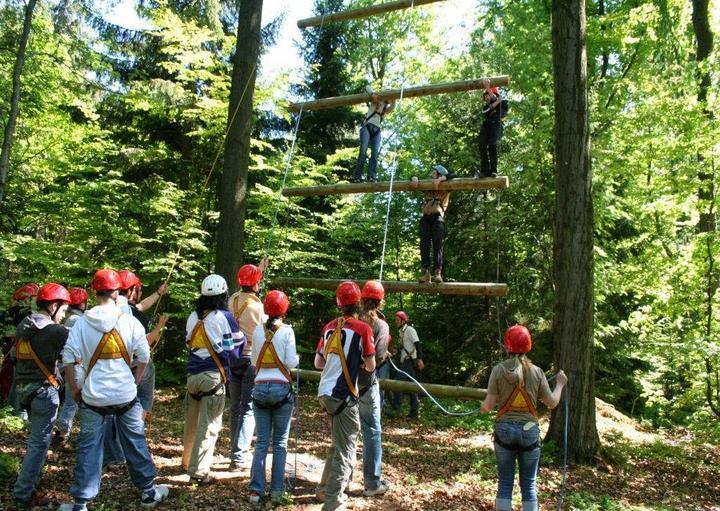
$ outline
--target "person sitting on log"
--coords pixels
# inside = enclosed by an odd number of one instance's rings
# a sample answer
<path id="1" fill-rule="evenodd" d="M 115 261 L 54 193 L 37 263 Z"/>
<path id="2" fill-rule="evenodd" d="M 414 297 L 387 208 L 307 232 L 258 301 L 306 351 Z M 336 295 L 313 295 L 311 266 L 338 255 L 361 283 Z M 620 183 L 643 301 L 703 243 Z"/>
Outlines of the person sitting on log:
<path id="1" fill-rule="evenodd" d="M 354 175 L 350 182 L 363 182 L 363 174 L 367 153 L 368 147 L 370 147 L 371 155 L 368 167 L 368 182 L 374 182 L 377 178 L 377 168 L 378 156 L 382 139 L 381 134 L 381 124 L 384 116 L 394 110 L 395 106 L 395 101 L 383 100 L 369 85 L 366 89 L 372 101 L 368 102 L 368 111 L 364 118 L 360 128 L 360 151 Z"/>
<path id="2" fill-rule="evenodd" d="M 432 282 L 439 283 L 443 282 L 442 273 L 443 258 L 442 247 L 444 233 L 445 213 L 449 205 L 450 190 L 435 190 L 425 192 L 423 209 L 419 227 L 420 235 L 420 252 L 423 271 L 418 281 L 425 284 L 431 280 L 430 268 L 431 270 L 430 249 L 432 242 L 433 252 L 432 266 L 433 270 Z M 434 165 L 432 173 L 432 179 L 436 189 L 441 182 L 454 178 L 455 174 L 450 173 L 443 165 Z M 419 183 L 417 176 L 412 176 L 412 187 L 418 187 Z"/>
<path id="3" fill-rule="evenodd" d="M 504 110 L 503 106 L 505 103 L 500 95 L 498 87 L 491 87 L 489 80 L 484 80 L 484 86 L 483 99 L 484 103 L 482 111 L 483 117 L 483 121 L 479 137 L 479 143 L 481 167 L 478 177 L 497 177 L 497 143 L 502 138 L 503 132 L 502 118 L 504 117 Z"/>

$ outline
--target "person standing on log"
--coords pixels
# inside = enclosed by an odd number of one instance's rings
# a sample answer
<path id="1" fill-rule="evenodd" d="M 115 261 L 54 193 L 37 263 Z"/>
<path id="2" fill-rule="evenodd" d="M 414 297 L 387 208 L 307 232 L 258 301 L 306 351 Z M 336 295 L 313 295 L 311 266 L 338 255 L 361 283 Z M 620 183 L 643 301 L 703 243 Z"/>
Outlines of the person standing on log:
<path id="1" fill-rule="evenodd" d="M 484 86 L 483 99 L 484 104 L 482 109 L 483 121 L 479 137 L 479 143 L 481 166 L 479 177 L 497 177 L 497 144 L 502 137 L 503 133 L 503 129 L 502 118 L 504 117 L 503 100 L 499 92 L 498 87 L 491 87 L 489 81 L 485 80 Z"/>
<path id="2" fill-rule="evenodd" d="M 415 328 L 409 324 L 409 316 L 403 311 L 397 311 L 395 317 L 395 322 L 399 332 L 400 358 L 400 370 L 417 379 L 416 368 L 421 371 L 424 367 L 422 345 Z M 418 419 L 419 401 L 417 393 L 410 393 L 410 412 L 407 418 Z M 399 415 L 401 411 L 402 403 L 405 394 L 400 392 L 395 392 L 392 406 L 395 415 Z M 397 373 L 395 379 L 399 381 L 411 381 L 405 374 Z"/>
<path id="3" fill-rule="evenodd" d="M 534 365 L 526 355 L 532 348 L 531 334 L 523 325 L 513 325 L 504 334 L 504 346 L 510 358 L 496 365 L 491 372 L 486 398 L 481 409 L 481 413 L 487 413 L 494 409 L 497 403 L 500 407 L 496 415 L 494 435 L 494 448 L 497 462 L 498 486 L 495 509 L 499 511 L 512 511 L 512 496 L 516 460 L 519 467 L 519 472 L 523 511 L 535 511 L 539 510 L 536 483 L 536 476 L 540 461 L 541 445 L 537 406 L 538 400 L 542 400 L 549 408 L 554 408 L 559 402 L 568 377 L 562 370 L 558 372 L 555 388 L 551 393 L 547 379 L 542 369 Z"/>
<path id="4" fill-rule="evenodd" d="M 229 383 L 230 403 L 230 457 L 229 472 L 239 471 L 252 461 L 250 447 L 255 429 L 254 411 L 251 405 L 256 371 L 251 358 L 255 330 L 267 319 L 263 309 L 263 304 L 258 296 L 263 273 L 270 262 L 264 257 L 258 265 L 246 264 L 238 269 L 237 280 L 240 289 L 230 297 L 229 307 L 240 329 L 246 338 L 246 342 L 240 356 L 230 367 Z"/>
<path id="5" fill-rule="evenodd" d="M 384 301 L 384 288 L 379 281 L 372 280 L 366 282 L 362 288 L 361 299 L 362 312 L 360 319 L 366 323 L 372 328 L 374 340 L 376 371 L 367 371 L 361 367 L 358 379 L 359 393 L 359 412 L 363 442 L 363 465 L 364 487 L 363 495 L 368 497 L 385 494 L 389 489 L 389 482 L 381 478 L 382 452 L 381 436 L 382 432 L 381 421 L 381 398 L 378 378 L 381 367 L 390 367 L 387 360 L 388 354 L 387 350 L 390 338 L 389 327 L 383 314 L 380 310 Z"/>
<path id="6" fill-rule="evenodd" d="M 452 179 L 456 176 L 450 172 L 442 165 L 434 165 L 432 172 L 432 180 L 436 189 L 431 191 L 425 192 L 421 218 L 419 227 L 420 239 L 420 252 L 423 269 L 422 273 L 418 280 L 421 284 L 431 281 L 431 266 L 433 271 L 432 276 L 432 283 L 443 283 L 442 273 L 443 259 L 442 247 L 445 228 L 445 214 L 450 202 L 450 191 L 437 189 L 441 182 Z M 419 181 L 417 176 L 412 176 L 412 187 L 418 187 Z M 431 243 L 433 251 L 433 257 L 431 262 L 430 253 Z"/>
<path id="7" fill-rule="evenodd" d="M 381 124 L 385 115 L 393 111 L 395 107 L 395 101 L 382 100 L 369 85 L 366 89 L 372 100 L 368 103 L 368 110 L 361 124 L 360 131 L 360 151 L 355 171 L 351 182 L 355 183 L 363 181 L 363 173 L 366 160 L 368 147 L 370 147 L 371 153 L 370 160 L 368 166 L 368 182 L 375 182 L 377 179 L 377 168 L 379 151 L 382 139 L 381 132 Z"/>
<path id="8" fill-rule="evenodd" d="M 316 369 L 322 370 L 318 391 L 318 398 L 322 406 L 330 416 L 332 440 L 316 495 L 324 504 L 321 511 L 333 511 L 342 507 L 346 497 L 344 492 L 349 484 L 356 455 L 357 436 L 360 430 L 360 422 L 358 408 L 358 376 L 362 364 L 368 373 L 375 370 L 375 350 L 372 330 L 369 325 L 359 320 L 361 296 L 361 290 L 355 282 L 343 281 L 336 290 L 336 302 L 343 315 L 325 325 L 318 343 L 314 363 Z"/>

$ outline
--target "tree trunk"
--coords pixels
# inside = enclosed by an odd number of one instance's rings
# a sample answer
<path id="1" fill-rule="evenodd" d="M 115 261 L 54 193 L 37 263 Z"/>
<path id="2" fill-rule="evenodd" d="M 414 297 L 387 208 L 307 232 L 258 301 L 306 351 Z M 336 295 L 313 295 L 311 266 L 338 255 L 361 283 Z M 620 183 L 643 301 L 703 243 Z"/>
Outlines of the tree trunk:
<path id="1" fill-rule="evenodd" d="M 23 29 L 19 44 L 13 71 L 12 84 L 12 91 L 10 99 L 10 108 L 8 120 L 5 126 L 2 147 L 0 150 L 0 203 L 3 200 L 5 193 L 9 164 L 11 150 L 13 142 L 14 132 L 19 111 L 21 80 L 20 80 L 25 60 L 26 49 L 30 33 L 36 0 L 29 0 L 25 10 Z"/>
<path id="2" fill-rule="evenodd" d="M 594 368 L 593 349 L 593 214 L 587 79 L 586 30 L 585 4 L 583 0 L 554 0 L 552 17 L 552 34 L 555 116 L 555 192 L 554 253 L 555 303 L 554 318 L 555 358 L 558 367 L 565 370 L 569 379 L 566 395 L 569 399 L 568 459 L 578 462 L 591 461 L 600 445 L 595 420 Z M 561 445 L 564 431 L 562 405 L 554 411 L 548 436 Z"/>
<path id="3" fill-rule="evenodd" d="M 233 67 L 228 116 L 228 133 L 225 143 L 223 169 L 219 192 L 219 220 L 215 271 L 226 278 L 230 287 L 235 289 L 234 273 L 244 260 L 244 227 L 247 199 L 247 182 L 250 157 L 250 142 L 253 119 L 253 97 L 261 40 L 261 28 L 262 0 L 239 0 L 238 5 L 239 20 L 235 54 L 233 58 Z"/>

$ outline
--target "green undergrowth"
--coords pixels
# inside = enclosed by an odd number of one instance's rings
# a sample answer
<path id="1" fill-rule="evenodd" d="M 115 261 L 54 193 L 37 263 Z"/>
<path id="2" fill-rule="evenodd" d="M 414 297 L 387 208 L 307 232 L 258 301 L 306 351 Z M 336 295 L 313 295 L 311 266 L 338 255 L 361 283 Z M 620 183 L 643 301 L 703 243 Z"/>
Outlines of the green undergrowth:
<path id="1" fill-rule="evenodd" d="M 449 416 L 443 413 L 431 400 L 426 398 L 421 400 L 421 407 L 420 418 L 423 424 L 432 427 L 437 430 L 441 430 L 453 428 L 461 428 L 469 431 L 490 432 L 493 430 L 494 422 L 494 415 L 475 413 L 471 415 L 463 416 Z M 451 400 L 443 400 L 438 399 L 439 403 L 450 412 L 455 413 L 462 413 L 477 409 L 481 406 L 480 402 L 461 401 Z"/>
<path id="2" fill-rule="evenodd" d="M 578 492 L 567 495 L 564 508 L 570 511 L 667 511 L 676 511 L 678 508 L 661 505 L 650 505 L 634 506 L 614 499 L 605 495 L 596 495 L 586 492 Z"/>

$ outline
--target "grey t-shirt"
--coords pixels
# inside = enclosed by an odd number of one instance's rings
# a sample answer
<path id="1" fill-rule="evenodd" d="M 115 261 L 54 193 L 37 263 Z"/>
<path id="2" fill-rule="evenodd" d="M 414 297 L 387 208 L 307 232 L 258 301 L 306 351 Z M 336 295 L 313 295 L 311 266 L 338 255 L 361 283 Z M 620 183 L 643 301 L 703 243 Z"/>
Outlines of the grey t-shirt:
<path id="1" fill-rule="evenodd" d="M 518 377 L 513 368 L 516 361 L 512 358 L 499 363 L 493 368 L 488 385 L 488 393 L 497 396 L 497 405 L 500 410 L 508 401 L 518 383 Z M 524 375 L 525 390 L 529 396 L 533 406 L 537 408 L 538 400 L 545 400 L 552 396 L 547 379 L 542 369 L 530 363 L 530 369 L 525 371 Z M 538 421 L 530 412 L 509 411 L 496 420 L 501 421 L 516 421 L 520 422 L 533 421 Z"/>
<path id="2" fill-rule="evenodd" d="M 375 342 L 375 354 L 376 368 L 380 365 L 385 358 L 389 341 L 389 326 L 385 320 L 383 314 L 379 312 L 376 320 L 372 322 L 366 321 L 371 327 L 373 331 L 373 335 Z M 361 368 L 358 377 L 358 388 L 361 389 L 369 386 L 377 382 L 376 371 L 368 372 Z M 360 319 L 366 320 L 364 317 Z"/>

